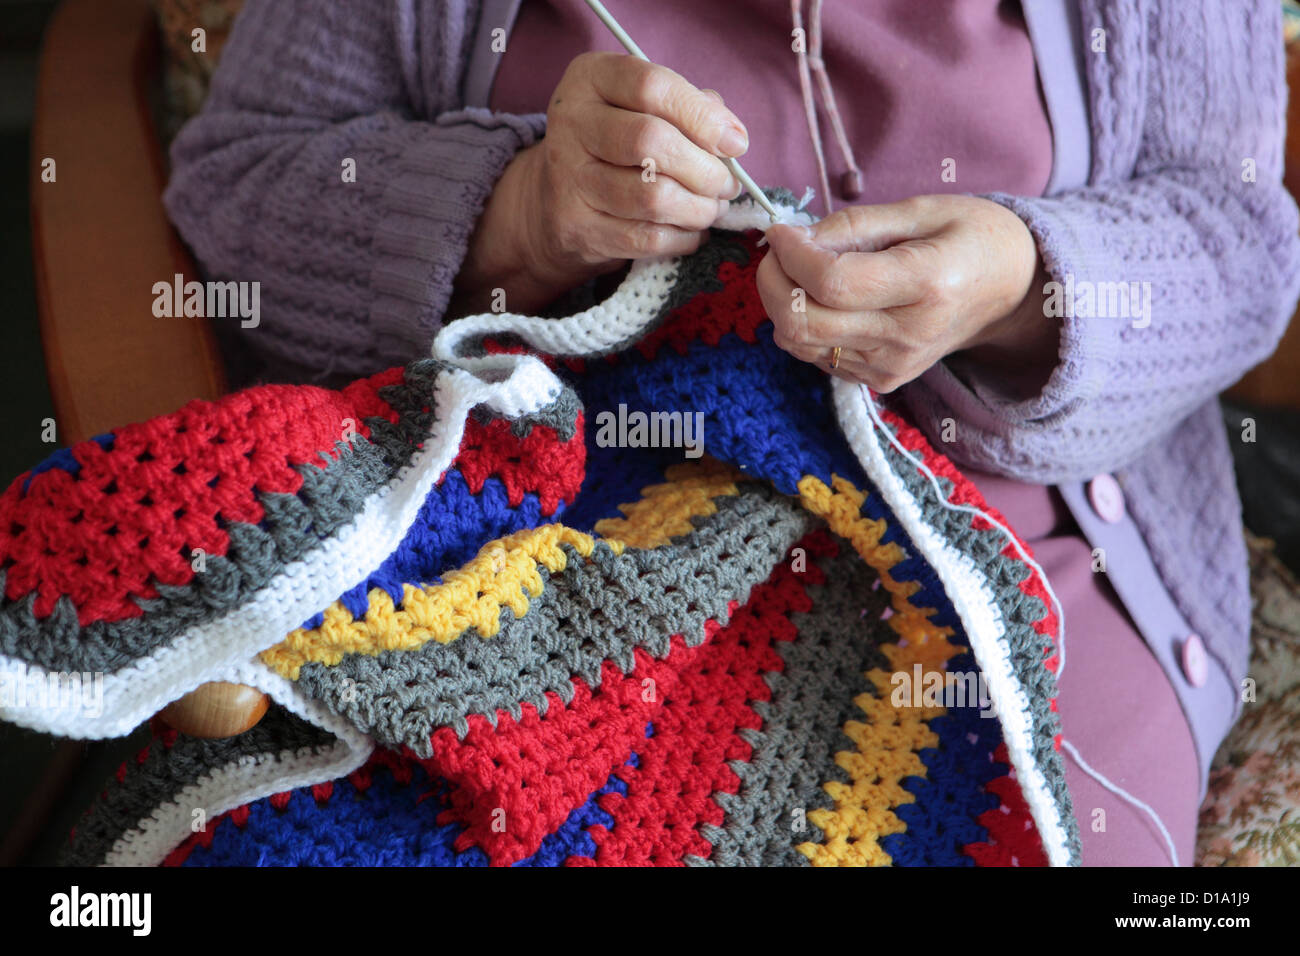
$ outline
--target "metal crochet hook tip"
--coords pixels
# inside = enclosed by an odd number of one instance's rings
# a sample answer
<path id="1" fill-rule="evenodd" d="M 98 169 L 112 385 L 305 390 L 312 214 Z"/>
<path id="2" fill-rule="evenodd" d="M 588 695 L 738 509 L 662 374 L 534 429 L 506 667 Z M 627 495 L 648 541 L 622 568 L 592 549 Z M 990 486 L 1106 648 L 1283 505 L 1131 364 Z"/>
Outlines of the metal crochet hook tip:
<path id="1" fill-rule="evenodd" d="M 630 54 L 646 62 L 651 61 L 631 38 L 600 0 L 585 0 L 588 6 L 605 25 Z M 767 212 L 773 223 L 779 222 L 779 214 L 763 191 L 743 169 L 735 158 L 725 158 L 724 162 L 753 199 Z"/>

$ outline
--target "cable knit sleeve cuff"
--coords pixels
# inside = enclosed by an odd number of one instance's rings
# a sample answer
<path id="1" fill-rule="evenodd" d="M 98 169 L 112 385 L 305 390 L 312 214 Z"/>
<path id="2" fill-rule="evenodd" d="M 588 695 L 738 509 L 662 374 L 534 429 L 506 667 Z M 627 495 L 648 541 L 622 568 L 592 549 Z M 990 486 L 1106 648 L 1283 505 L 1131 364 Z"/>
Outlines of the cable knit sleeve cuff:
<path id="1" fill-rule="evenodd" d="M 423 136 L 401 153 L 392 179 L 382 191 L 380 216 L 374 232 L 374 263 L 371 274 L 372 300 L 370 317 L 380 354 L 391 364 L 399 364 L 426 352 L 447 307 L 455 278 L 467 252 L 469 240 L 487 199 L 504 170 L 517 152 L 539 140 L 545 132 L 545 114 L 512 115 L 479 108 L 469 108 L 440 115 Z"/>
<path id="2" fill-rule="evenodd" d="M 1113 323 L 1062 315 L 1058 361 L 1040 393 L 1028 398 L 1011 396 L 1002 384 L 999 373 L 969 361 L 944 361 L 931 368 L 919 381 L 925 390 L 963 421 L 997 432 L 1012 428 L 1057 424 L 1102 391 L 1120 339 Z M 1062 200 L 1027 198 L 995 193 L 983 196 L 1006 207 L 1022 218 L 1035 238 L 1046 273 L 1063 289 L 1057 303 L 1064 303 L 1064 287 L 1080 280 L 1121 281 L 1123 276 L 1113 275 L 1113 261 L 1094 234 L 1100 225 L 1090 218 L 1071 216 Z"/>

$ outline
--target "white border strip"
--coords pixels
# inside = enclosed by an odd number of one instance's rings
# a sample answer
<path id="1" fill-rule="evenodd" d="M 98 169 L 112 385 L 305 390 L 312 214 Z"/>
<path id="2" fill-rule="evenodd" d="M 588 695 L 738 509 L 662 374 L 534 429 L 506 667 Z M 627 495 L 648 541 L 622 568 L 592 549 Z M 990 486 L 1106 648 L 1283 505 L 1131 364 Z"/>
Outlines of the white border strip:
<path id="1" fill-rule="evenodd" d="M 256 687 L 270 695 L 287 709 L 334 734 L 338 739 L 335 744 L 318 752 L 308 748 L 274 754 L 251 755 L 203 775 L 124 833 L 107 853 L 101 866 L 157 866 L 191 834 L 194 810 L 203 809 L 206 825 L 211 826 L 222 813 L 273 794 L 344 777 L 365 763 L 375 748 L 374 742 L 353 725 L 302 694 L 295 685 L 256 660 L 219 675 L 215 678 Z"/>
<path id="2" fill-rule="evenodd" d="M 518 335 L 537 349 L 554 356 L 580 356 L 604 353 L 619 345 L 635 342 L 657 317 L 677 281 L 683 257 L 635 260 L 623 281 L 610 297 L 585 311 L 560 319 L 546 319 L 512 313 L 484 313 L 463 318 L 444 327 L 435 338 L 432 351 L 437 359 L 474 372 L 487 373 L 510 368 L 515 355 L 473 357 L 457 355 L 465 342 L 489 335 L 507 333 Z M 766 229 L 771 224 L 768 214 L 749 198 L 735 202 L 714 222 L 714 228 L 737 232 Z M 793 206 L 776 204 L 782 223 L 811 224 L 814 218 Z"/>
<path id="3" fill-rule="evenodd" d="M 994 595 L 985 577 L 969 556 L 944 541 L 926 521 L 917 502 L 888 463 L 864 403 L 871 400 L 866 388 L 837 378 L 833 380 L 833 393 L 840 424 L 852 449 L 921 554 L 941 580 L 946 593 L 960 617 L 988 685 L 991 702 L 1001 722 L 1011 762 L 1052 866 L 1070 866 L 1067 832 L 1055 800 L 1034 757 L 1033 717 L 1027 695 L 1012 666 L 1005 626 Z"/>
<path id="4" fill-rule="evenodd" d="M 482 373 L 511 368 L 521 356 L 512 354 L 478 357 L 460 356 L 458 351 L 464 343 L 494 334 L 509 333 L 519 335 L 543 352 L 558 356 L 578 356 L 601 353 L 620 344 L 634 341 L 638 333 L 654 321 L 677 279 L 681 260 L 677 258 L 636 260 L 620 286 L 608 299 L 582 312 L 560 319 L 549 319 L 510 313 L 484 313 L 460 319 L 444 327 L 433 340 L 432 357 L 467 370 Z"/>

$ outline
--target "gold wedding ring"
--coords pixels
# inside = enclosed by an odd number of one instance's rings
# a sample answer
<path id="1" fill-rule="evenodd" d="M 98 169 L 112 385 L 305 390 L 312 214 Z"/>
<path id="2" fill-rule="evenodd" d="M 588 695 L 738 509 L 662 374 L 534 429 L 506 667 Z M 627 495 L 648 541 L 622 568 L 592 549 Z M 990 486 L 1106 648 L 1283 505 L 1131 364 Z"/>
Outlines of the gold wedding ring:
<path id="1" fill-rule="evenodd" d="M 842 347 L 838 346 L 833 348 L 830 361 L 830 368 L 834 369 L 838 367 L 839 362 L 842 350 Z"/>

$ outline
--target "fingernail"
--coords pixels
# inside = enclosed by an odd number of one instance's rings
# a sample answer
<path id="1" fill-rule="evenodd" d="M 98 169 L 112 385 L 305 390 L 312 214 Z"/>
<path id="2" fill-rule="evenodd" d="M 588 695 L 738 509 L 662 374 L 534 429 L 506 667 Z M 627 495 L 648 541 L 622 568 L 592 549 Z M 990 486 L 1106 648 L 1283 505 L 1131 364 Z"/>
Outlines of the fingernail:
<path id="1" fill-rule="evenodd" d="M 736 157 L 743 155 L 748 149 L 748 136 L 744 131 L 732 126 L 725 126 L 718 144 L 719 150 L 726 155 Z"/>
<path id="2" fill-rule="evenodd" d="M 716 90 L 709 88 L 704 88 L 702 92 L 716 99 L 720 103 L 724 102 L 722 95 Z"/>
<path id="3" fill-rule="evenodd" d="M 729 176 L 728 185 L 718 197 L 719 199 L 730 200 L 738 198 L 743 190 L 742 186 L 734 176 Z"/>

